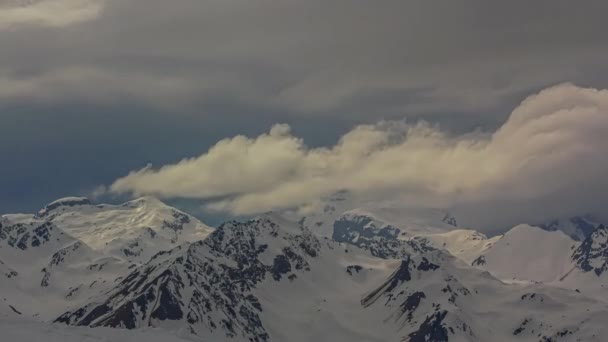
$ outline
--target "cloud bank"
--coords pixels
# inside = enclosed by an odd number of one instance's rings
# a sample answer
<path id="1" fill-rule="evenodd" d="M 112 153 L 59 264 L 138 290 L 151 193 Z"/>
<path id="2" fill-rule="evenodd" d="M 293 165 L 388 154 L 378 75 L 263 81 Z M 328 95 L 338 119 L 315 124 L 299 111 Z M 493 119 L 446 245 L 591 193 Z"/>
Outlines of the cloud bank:
<path id="1" fill-rule="evenodd" d="M 298 115 L 329 115 L 348 118 L 363 117 L 359 122 L 451 111 L 478 119 L 475 114 L 513 105 L 514 99 L 552 84 L 569 80 L 600 86 L 608 84 L 604 60 L 608 49 L 605 42 L 607 1 L 584 1 L 574 5 L 569 0 L 513 1 L 490 5 L 484 0 L 453 2 L 383 0 L 372 6 L 364 0 L 299 1 L 243 0 L 176 1 L 154 0 L 9 0 L 8 5 L 0 6 L 0 98 L 5 102 L 47 104 L 76 102 L 97 105 L 133 103 L 145 106 L 195 110 L 201 114 L 218 102 L 261 110 L 274 110 L 288 117 Z"/>
<path id="2" fill-rule="evenodd" d="M 0 2 L 0 30 L 15 29 L 25 26 L 58 27 L 63 27 L 91 20 L 97 18 L 100 14 L 103 8 L 105 0 L 9 0 Z"/>
<path id="3" fill-rule="evenodd" d="M 213 148 L 218 158 L 227 158 L 223 151 L 233 147 L 236 161 L 248 167 L 263 159 L 257 151 L 283 144 L 285 156 L 269 154 L 268 159 L 277 164 L 274 171 L 259 171 L 255 186 L 235 175 L 233 188 L 208 180 L 195 187 L 189 176 L 175 194 L 210 200 L 216 209 L 240 212 L 257 211 L 256 207 L 293 206 L 339 187 L 352 188 L 367 197 L 413 197 L 430 202 L 440 199 L 450 203 L 474 202 L 478 198 L 511 198 L 516 196 L 481 196 L 481 190 L 495 191 L 486 173 L 456 164 L 441 172 L 432 170 L 435 164 L 442 167 L 448 162 L 419 162 L 413 158 L 431 158 L 431 152 L 439 154 L 438 160 L 450 159 L 450 154 L 463 153 L 459 160 L 481 158 L 484 150 L 499 150 L 493 134 L 506 120 L 509 113 L 525 96 L 565 81 L 601 89 L 608 88 L 607 0 L 553 0 L 489 2 L 485 0 L 444 1 L 404 0 L 346 0 L 0 0 L 0 164 L 12 166 L 0 169 L 0 206 L 16 211 L 33 210 L 41 203 L 72 192 L 88 191 L 100 183 L 107 184 L 150 160 L 156 167 L 205 151 L 220 138 L 242 134 L 251 138 L 230 139 Z M 253 140 L 275 122 L 289 123 L 294 133 L 279 130 Z M 383 120 L 382 124 L 357 127 L 336 146 L 330 146 L 351 127 Z M 246 164 L 237 151 L 253 149 L 258 155 Z M 409 163 L 420 164 L 415 169 L 431 169 L 422 181 Z M 382 174 L 383 169 L 399 168 L 400 179 Z M 206 168 L 200 179 L 217 178 L 216 171 Z M 413 147 L 414 142 L 435 143 L 420 150 Z M 413 156 L 389 161 L 402 150 Z M 479 126 L 484 132 L 458 136 Z M 419 118 L 441 125 L 416 125 Z M 201 164 L 213 166 L 211 153 Z M 47 168 L 37 169 L 42 157 Z M 486 168 L 494 165 L 484 161 L 479 164 Z M 573 199 L 583 190 L 572 190 Z M 71 169 L 85 170 L 75 176 Z M 408 122 L 393 122 L 407 116 Z"/>
<path id="4" fill-rule="evenodd" d="M 608 142 L 608 90 L 583 88 L 570 84 L 562 84 L 544 90 L 524 100 L 511 114 L 507 121 L 493 133 L 475 132 L 458 136 L 450 136 L 437 127 L 422 122 L 414 124 L 390 121 L 358 126 L 343 136 L 335 146 L 320 148 L 308 148 L 305 142 L 291 134 L 289 125 L 277 124 L 267 133 L 254 138 L 238 136 L 220 141 L 202 155 L 156 169 L 149 166 L 117 180 L 108 188 L 115 193 L 150 194 L 166 198 L 190 198 L 210 200 L 209 209 L 225 211 L 235 214 L 247 214 L 306 205 L 343 189 L 368 200 L 391 199 L 407 205 L 454 207 L 480 206 L 510 202 L 524 203 L 562 215 L 575 210 L 591 210 L 599 208 L 608 190 L 608 160 L 606 153 Z"/>

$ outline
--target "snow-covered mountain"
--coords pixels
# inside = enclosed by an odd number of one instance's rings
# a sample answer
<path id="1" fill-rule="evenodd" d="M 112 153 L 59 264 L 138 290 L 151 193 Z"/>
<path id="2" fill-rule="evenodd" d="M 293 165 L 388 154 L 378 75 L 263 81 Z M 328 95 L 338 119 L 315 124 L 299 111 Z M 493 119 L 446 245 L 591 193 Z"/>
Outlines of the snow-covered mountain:
<path id="1" fill-rule="evenodd" d="M 48 320 L 65 311 L 66 305 L 86 303 L 90 297 L 113 288 L 118 280 L 132 268 L 149 259 L 152 255 L 185 243 L 199 240 L 207 236 L 212 230 L 195 218 L 170 207 L 153 198 L 143 198 L 120 205 L 93 205 L 87 198 L 64 198 L 51 203 L 36 214 L 3 215 L 0 219 L 0 271 L 2 278 L 0 285 L 0 298 L 23 315 Z M 5 311 L 5 316 L 15 314 L 15 310 Z"/>
<path id="2" fill-rule="evenodd" d="M 107 204 L 93 205 L 88 199 L 71 197 L 58 200 L 49 204 L 34 217 L 56 224 L 61 230 L 86 244 L 93 249 L 106 255 L 110 255 L 138 262 L 145 262 L 153 255 L 161 251 L 167 250 L 187 241 L 195 241 L 205 238 L 212 230 L 194 217 L 166 205 L 153 197 L 145 197 L 116 206 Z"/>
<path id="3" fill-rule="evenodd" d="M 155 327 L 174 330 L 181 334 L 189 332 L 204 340 L 269 341 L 275 340 L 308 341 L 315 338 L 343 341 L 467 341 L 550 340 L 562 335 L 572 336 L 572 340 L 592 340 L 593 335 L 605 335 L 601 317 L 608 318 L 608 311 L 605 305 L 576 292 L 543 285 L 506 284 L 488 274 L 470 267 L 455 257 L 436 249 L 417 251 L 410 249 L 398 260 L 375 257 L 373 249 L 317 237 L 300 225 L 272 216 L 241 223 L 231 222 L 223 225 L 203 241 L 157 255 L 147 264 L 135 270 L 117 287 L 86 306 L 72 310 L 59 317 L 56 321 L 76 325 L 132 328 Z M 576 317 L 577 321 L 563 320 L 564 315 Z M 585 322 L 585 330 L 579 327 L 580 322 Z"/>
<path id="4" fill-rule="evenodd" d="M 575 250 L 571 257 L 577 268 L 584 272 L 592 272 L 601 277 L 608 268 L 608 228 L 603 225 L 599 225 Z"/>
<path id="5" fill-rule="evenodd" d="M 96 205 L 83 198 L 68 198 L 53 202 L 35 215 L 2 215 L 0 222 L 0 327 L 6 327 L 13 339 L 32 340 L 40 331 L 76 340 L 80 333 L 91 338 L 129 340 L 168 338 L 202 341 L 502 341 L 603 341 L 608 334 L 608 303 L 605 291 L 608 248 L 608 229 L 600 224 L 578 241 L 562 229 L 520 225 L 499 236 L 490 237 L 465 227 L 457 227 L 457 221 L 444 211 L 370 207 L 354 209 L 339 201 L 329 209 L 299 217 L 271 213 L 244 222 L 230 221 L 213 230 L 191 216 L 149 197 L 117 205 Z M 13 326 L 31 327 L 27 333 Z"/>
<path id="6" fill-rule="evenodd" d="M 577 242 L 560 231 L 548 231 L 528 225 L 518 225 L 499 238 L 487 249 L 481 253 L 479 257 L 472 262 L 473 265 L 488 270 L 501 279 L 512 281 L 520 281 L 547 282 L 557 281 L 562 276 L 571 268 L 570 255 Z"/>
<path id="7" fill-rule="evenodd" d="M 599 224 L 598 220 L 588 215 L 576 216 L 565 219 L 555 219 L 537 226 L 550 231 L 561 231 L 570 236 L 573 240 L 581 241 L 585 239 L 595 231 Z"/>
<path id="8" fill-rule="evenodd" d="M 348 192 L 340 192 L 320 202 L 317 209 L 303 214 L 298 212 L 294 213 L 288 212 L 281 214 L 293 220 L 297 221 L 318 235 L 330 237 L 334 234 L 334 222 L 341 219 L 346 220 L 357 217 L 368 218 L 376 225 L 388 225 L 399 227 L 402 237 L 426 233 L 437 233 L 452 230 L 458 226 L 456 218 L 450 214 L 449 210 L 432 208 L 405 208 L 401 206 L 397 206 L 393 203 L 358 203 Z"/>

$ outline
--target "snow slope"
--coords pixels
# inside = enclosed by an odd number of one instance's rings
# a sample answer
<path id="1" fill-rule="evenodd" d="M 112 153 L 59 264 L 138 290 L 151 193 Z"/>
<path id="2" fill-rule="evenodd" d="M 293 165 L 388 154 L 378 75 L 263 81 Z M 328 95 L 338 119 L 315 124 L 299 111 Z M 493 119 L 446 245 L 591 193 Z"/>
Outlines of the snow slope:
<path id="1" fill-rule="evenodd" d="M 196 241 L 204 238 L 213 230 L 192 216 L 171 207 L 152 197 L 144 197 L 118 206 L 103 204 L 93 206 L 87 198 L 67 198 L 58 200 L 48 205 L 36 215 L 59 226 L 63 231 L 85 243 L 93 249 L 105 254 L 138 262 L 145 262 L 153 255 L 160 251 L 166 250 L 188 241 Z"/>
<path id="2" fill-rule="evenodd" d="M 463 229 L 456 229 L 448 232 L 432 234 L 423 234 L 412 237 L 412 240 L 421 245 L 428 246 L 438 249 L 444 249 L 454 256 L 462 260 L 468 264 L 470 264 L 487 250 L 491 248 L 495 243 L 501 239 L 501 235 L 490 238 L 483 234 L 473 230 Z"/>
<path id="3" fill-rule="evenodd" d="M 489 271 L 498 278 L 509 280 L 522 280 L 536 282 L 551 282 L 557 280 L 571 269 L 570 255 L 576 245 L 575 241 L 560 231 L 548 231 L 528 225 L 520 225 L 511 229 L 499 239 L 488 249 L 480 255 L 475 264 Z"/>
<path id="4" fill-rule="evenodd" d="M 563 232 L 574 240 L 581 241 L 588 237 L 600 223 L 595 219 L 587 215 L 583 216 L 577 216 L 566 219 L 558 219 L 552 220 L 547 223 L 542 224 L 537 226 L 550 231 L 558 230 Z"/>
<path id="5" fill-rule="evenodd" d="M 41 315 L 45 317 L 50 317 L 56 313 L 58 309 L 65 306 L 67 296 L 74 285 L 99 279 L 107 280 L 104 273 L 87 270 L 88 265 L 101 256 L 96 254 L 84 244 L 61 230 L 53 223 L 30 216 L 28 219 L 25 215 L 9 215 L 1 217 L 0 226 L 0 269 L 4 270 L 2 279 L 0 283 L 1 297 L 20 312 L 26 316 Z M 110 274 L 109 278 L 114 278 L 114 274 Z M 122 267 L 125 272 L 127 267 Z"/>
<path id="6" fill-rule="evenodd" d="M 171 332 L 158 329 L 137 330 L 139 331 L 117 329 L 99 328 L 94 329 L 88 328 L 82 328 L 68 327 L 37 322 L 26 322 L 18 320 L 0 320 L 0 329 L 3 341 L 18 342 L 36 342 L 40 341 L 51 342 L 136 342 L 144 341 L 151 342 L 191 342 L 192 339 L 177 336 Z"/>
<path id="7" fill-rule="evenodd" d="M 320 340 L 345 341 L 531 341 L 560 339 L 564 341 L 595 341 L 608 333 L 603 321 L 608 318 L 608 306 L 576 292 L 544 285 L 507 284 L 482 271 L 472 268 L 460 260 L 440 250 L 415 252 L 399 260 L 374 257 L 369 250 L 315 236 L 306 228 L 277 217 L 267 216 L 243 223 L 230 222 L 217 229 L 207 239 L 184 248 L 180 247 L 159 255 L 135 270 L 114 290 L 95 299 L 93 303 L 70 311 L 58 318 L 58 322 L 96 327 L 161 328 L 202 340 L 261 341 L 303 341 Z"/>
<path id="8" fill-rule="evenodd" d="M 347 200 L 336 200 L 332 206 L 302 218 L 270 213 L 245 222 L 230 221 L 213 230 L 196 219 L 153 198 L 143 198 L 120 205 L 95 205 L 85 198 L 71 197 L 52 202 L 35 215 L 5 215 L 0 218 L 0 329 L 8 340 L 113 341 L 165 340 L 212 341 L 414 341 L 604 341 L 608 335 L 607 267 L 608 263 L 608 228 L 599 225 L 578 241 L 562 230 L 520 225 L 500 236 L 488 237 L 476 231 L 457 227 L 455 219 L 441 210 L 385 208 L 380 205 L 351 209 Z"/>
<path id="9" fill-rule="evenodd" d="M 0 315 L 9 316 L 16 314 L 10 305 L 26 317 L 34 317 L 41 320 L 49 320 L 64 312 L 67 306 L 87 303 L 91 297 L 110 289 L 137 264 L 148 260 L 152 255 L 185 243 L 197 241 L 207 236 L 212 229 L 193 217 L 168 206 L 153 198 L 143 198 L 120 205 L 94 205 L 86 198 L 69 197 L 52 202 L 36 214 L 3 215 L 0 220 L 0 298 L 8 304 L 0 306 Z"/>

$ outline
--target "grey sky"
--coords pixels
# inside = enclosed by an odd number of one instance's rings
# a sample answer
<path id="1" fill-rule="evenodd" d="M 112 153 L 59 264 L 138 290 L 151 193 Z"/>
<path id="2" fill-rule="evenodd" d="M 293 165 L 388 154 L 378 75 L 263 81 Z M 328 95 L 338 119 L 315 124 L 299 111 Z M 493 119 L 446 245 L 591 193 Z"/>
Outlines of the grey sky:
<path id="1" fill-rule="evenodd" d="M 286 123 L 311 146 L 332 145 L 352 126 L 386 119 L 426 119 L 451 132 L 461 133 L 480 127 L 488 132 L 500 127 L 520 101 L 539 90 L 566 81 L 597 88 L 608 88 L 608 40 L 607 1 L 437 1 L 361 1 L 181 0 L 41 0 L 21 8 L 20 1 L 0 1 L 0 101 L 0 187 L 0 209 L 31 210 L 47 200 L 77 192 L 86 193 L 99 184 L 108 184 L 151 161 L 157 166 L 202 154 L 219 139 L 240 134 L 256 136 L 278 122 Z M 69 170 L 85 173 L 75 177 Z M 47 170 L 56 170 L 51 178 Z"/>

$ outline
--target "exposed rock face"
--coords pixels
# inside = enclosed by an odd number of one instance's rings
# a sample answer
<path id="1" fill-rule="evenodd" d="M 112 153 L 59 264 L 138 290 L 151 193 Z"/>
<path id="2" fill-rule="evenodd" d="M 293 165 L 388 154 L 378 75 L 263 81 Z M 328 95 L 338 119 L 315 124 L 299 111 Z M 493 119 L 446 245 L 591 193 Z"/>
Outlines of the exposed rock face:
<path id="1" fill-rule="evenodd" d="M 332 238 L 333 240 L 353 245 L 368 250 L 375 256 L 382 258 L 404 258 L 414 252 L 427 251 L 434 250 L 430 247 L 410 240 L 401 240 L 398 238 L 401 232 L 400 229 L 390 225 L 382 225 L 371 217 L 363 215 L 351 215 L 344 215 L 334 222 L 334 226 Z"/>
<path id="2" fill-rule="evenodd" d="M 383 305 L 393 309 L 393 313 L 387 318 L 400 323 L 402 328 L 410 331 L 402 340 L 407 341 L 447 341 L 456 335 L 470 337 L 475 335 L 471 328 L 466 314 L 463 315 L 458 307 L 466 302 L 462 302 L 463 298 L 472 296 L 471 291 L 466 287 L 448 270 L 442 270 L 438 264 L 430 261 L 427 257 L 414 256 L 402 261 L 400 265 L 386 281 L 362 300 L 362 306 L 367 307 Z M 443 258 L 439 251 L 428 256 L 439 260 Z M 440 284 L 443 284 L 440 292 L 436 293 L 431 289 Z"/>
<path id="3" fill-rule="evenodd" d="M 53 224 L 45 221 L 32 221 L 28 223 L 24 223 L 20 222 L 16 223 L 0 222 L 0 243 L 4 242 L 10 247 L 19 249 L 24 251 L 31 248 L 36 248 L 50 242 L 52 237 L 58 240 L 61 239 L 64 233 L 56 228 Z"/>
<path id="4" fill-rule="evenodd" d="M 150 326 L 162 326 L 164 321 L 181 321 L 193 334 L 219 331 L 227 337 L 243 337 L 252 341 L 267 341 L 269 336 L 258 314 L 263 310 L 259 300 L 252 292 L 262 281 L 287 281 L 293 275 L 310 270 L 308 260 L 317 256 L 320 251 L 319 241 L 311 233 L 303 231 L 297 235 L 281 231 L 275 222 L 265 219 L 259 219 L 243 223 L 233 222 L 222 225 L 206 239 L 186 247 L 179 247 L 168 252 L 159 253 L 147 264 L 135 270 L 124 279 L 113 292 L 99 302 L 64 314 L 56 321 L 75 325 L 135 328 Z"/>
<path id="5" fill-rule="evenodd" d="M 574 251 L 572 254 L 572 260 L 583 272 L 590 272 L 592 271 L 598 276 L 602 275 L 608 268 L 608 229 L 603 225 L 599 225 Z"/>

